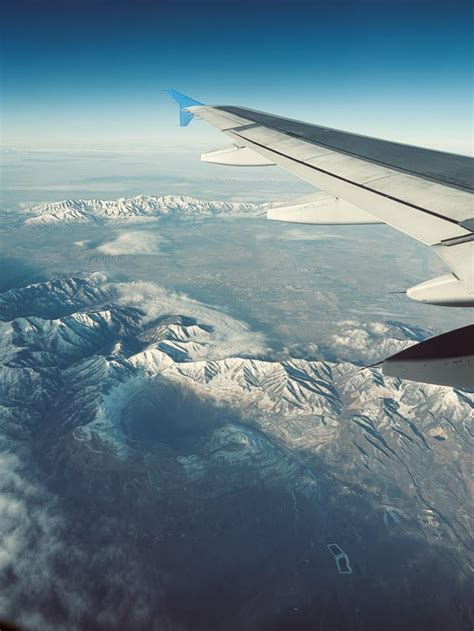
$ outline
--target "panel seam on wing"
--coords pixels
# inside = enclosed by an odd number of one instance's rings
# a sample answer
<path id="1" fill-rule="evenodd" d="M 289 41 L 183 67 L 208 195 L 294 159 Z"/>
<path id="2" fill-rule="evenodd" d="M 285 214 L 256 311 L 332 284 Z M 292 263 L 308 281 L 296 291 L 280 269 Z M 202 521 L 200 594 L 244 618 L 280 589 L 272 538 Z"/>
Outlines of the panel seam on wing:
<path id="1" fill-rule="evenodd" d="M 232 132 L 244 141 L 249 142 L 265 150 L 295 162 L 313 170 L 317 171 L 340 180 L 367 191 L 380 196 L 405 205 L 445 221 L 456 225 L 463 229 L 467 229 L 462 226 L 458 221 L 412 203 L 385 193 L 381 192 L 359 183 L 321 168 L 280 152 L 267 146 L 252 140 L 248 139 L 241 135 L 234 132 Z"/>

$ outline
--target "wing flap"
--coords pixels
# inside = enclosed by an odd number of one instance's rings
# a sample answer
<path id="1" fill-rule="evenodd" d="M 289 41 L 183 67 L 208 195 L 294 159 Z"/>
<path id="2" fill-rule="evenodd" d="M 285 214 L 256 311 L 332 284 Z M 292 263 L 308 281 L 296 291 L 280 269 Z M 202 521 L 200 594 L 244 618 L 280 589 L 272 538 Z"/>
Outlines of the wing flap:
<path id="1" fill-rule="evenodd" d="M 275 164 L 248 148 L 234 145 L 207 153 L 201 154 L 201 161 L 230 166 L 270 166 Z"/>
<path id="2" fill-rule="evenodd" d="M 370 181 L 370 187 L 374 190 L 386 194 L 423 209 L 427 212 L 434 213 L 441 217 L 461 223 L 473 214 L 473 200 L 471 194 L 410 175 L 391 171 L 389 177 L 379 181 Z"/>
<path id="3" fill-rule="evenodd" d="M 329 195 L 321 191 L 316 193 L 299 198 L 278 206 L 273 207 L 267 211 L 267 218 L 271 220 L 297 223 L 323 225 L 342 225 L 375 224 L 381 222 L 364 211 L 342 200 Z"/>

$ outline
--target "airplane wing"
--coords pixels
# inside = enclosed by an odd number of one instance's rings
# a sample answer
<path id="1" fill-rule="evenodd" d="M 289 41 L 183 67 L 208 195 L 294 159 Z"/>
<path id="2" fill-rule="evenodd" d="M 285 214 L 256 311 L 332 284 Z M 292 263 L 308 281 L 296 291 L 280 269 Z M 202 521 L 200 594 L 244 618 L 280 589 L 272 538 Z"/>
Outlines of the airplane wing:
<path id="1" fill-rule="evenodd" d="M 175 91 L 169 92 L 186 114 L 186 126 L 194 116 L 204 120 L 231 138 L 232 146 L 201 156 L 204 160 L 223 164 L 257 166 L 275 164 L 320 189 L 315 195 L 290 202 L 268 211 L 268 218 L 276 220 L 303 223 L 385 223 L 433 248 L 452 271 L 408 289 L 406 294 L 413 299 L 438 305 L 474 307 L 474 167 L 472 158 L 377 139 L 293 120 L 242 107 L 203 105 Z M 474 325 L 463 331 L 470 355 L 466 358 L 469 385 L 474 385 Z M 393 371 L 409 363 L 411 377 L 414 362 L 426 362 L 425 353 L 421 361 L 413 351 L 402 363 L 393 361 L 385 367 Z M 450 378 L 441 374 L 438 379 L 445 383 Z M 456 353 L 457 365 L 464 360 Z"/>

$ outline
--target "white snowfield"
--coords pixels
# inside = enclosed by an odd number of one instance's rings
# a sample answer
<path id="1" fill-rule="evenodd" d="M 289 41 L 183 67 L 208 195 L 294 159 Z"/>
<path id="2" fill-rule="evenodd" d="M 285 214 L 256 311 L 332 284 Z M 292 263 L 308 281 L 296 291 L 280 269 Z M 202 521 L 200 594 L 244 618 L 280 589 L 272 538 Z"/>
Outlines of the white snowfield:
<path id="1" fill-rule="evenodd" d="M 67 200 L 42 204 L 30 208 L 25 211 L 25 224 L 34 224 L 83 223 L 98 221 L 155 219 L 164 217 L 175 219 L 221 215 L 225 216 L 238 215 L 254 215 L 264 212 L 268 209 L 269 204 L 259 204 L 218 201 L 206 201 L 187 196 L 176 196 L 172 195 L 158 196 L 151 196 L 139 195 L 132 198 L 121 198 L 114 200 Z"/>

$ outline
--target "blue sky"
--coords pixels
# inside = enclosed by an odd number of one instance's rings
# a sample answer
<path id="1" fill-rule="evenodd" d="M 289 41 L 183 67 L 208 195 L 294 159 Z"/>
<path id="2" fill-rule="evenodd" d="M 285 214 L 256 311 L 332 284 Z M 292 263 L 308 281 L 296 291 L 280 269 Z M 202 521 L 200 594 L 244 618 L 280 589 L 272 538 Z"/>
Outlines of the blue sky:
<path id="1" fill-rule="evenodd" d="M 337 1 L 219 0 L 204 2 L 200 0 L 111 1 L 107 0 L 14 0 L 2 9 L 3 51 L 3 143 L 10 146 L 74 147 L 83 144 L 100 148 L 115 145 L 192 146 L 197 139 L 216 138 L 201 122 L 186 131 L 176 127 L 176 111 L 161 90 L 172 86 L 207 103 L 238 104 L 336 127 L 466 153 L 472 143 L 472 7 L 468 1 L 397 0 Z"/>

